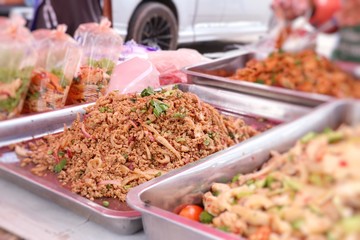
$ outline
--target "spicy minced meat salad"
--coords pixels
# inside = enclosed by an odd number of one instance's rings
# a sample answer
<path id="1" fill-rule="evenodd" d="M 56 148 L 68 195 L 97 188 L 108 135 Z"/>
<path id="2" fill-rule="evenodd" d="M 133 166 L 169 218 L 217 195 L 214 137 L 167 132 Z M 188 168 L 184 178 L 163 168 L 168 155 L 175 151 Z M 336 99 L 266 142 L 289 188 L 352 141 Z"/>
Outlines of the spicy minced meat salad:
<path id="1" fill-rule="evenodd" d="M 247 64 L 245 68 L 238 69 L 230 78 L 236 80 L 242 80 L 262 84 L 307 92 L 323 94 L 338 97 L 351 97 L 360 98 L 360 82 L 349 74 L 343 71 L 328 59 L 318 55 L 313 50 L 307 50 L 297 53 L 282 52 L 282 51 L 272 53 L 269 57 L 264 60 L 251 59 Z"/>
<path id="2" fill-rule="evenodd" d="M 96 104 L 87 108 L 83 120 L 78 117 L 69 128 L 65 127 L 63 133 L 47 136 L 28 145 L 27 157 L 22 160 L 22 165 L 33 164 L 32 172 L 39 175 L 46 174 L 46 170 L 58 172 L 58 179 L 73 191 L 92 200 L 102 197 L 114 197 L 124 202 L 128 189 L 176 168 L 197 160 L 249 138 L 258 132 L 246 124 L 243 120 L 219 114 L 216 109 L 200 100 L 196 95 L 175 89 L 154 92 L 151 88 L 146 88 L 140 95 L 136 94 L 121 95 L 115 92 L 99 99 Z"/>
<path id="3" fill-rule="evenodd" d="M 234 176 L 233 181 L 227 184 L 219 183 L 213 183 L 211 190 L 203 195 L 203 203 L 206 211 L 202 214 L 207 217 L 202 220 L 217 228 L 240 235 L 249 239 L 275 240 L 280 239 L 294 240 L 301 239 L 317 239 L 321 240 L 334 239 L 360 239 L 360 177 L 359 173 L 360 165 L 360 125 L 354 127 L 342 126 L 336 131 L 326 130 L 320 134 L 310 133 L 306 135 L 292 148 L 287 152 L 282 154 L 273 151 L 273 156 L 259 171 L 248 174 Z"/>

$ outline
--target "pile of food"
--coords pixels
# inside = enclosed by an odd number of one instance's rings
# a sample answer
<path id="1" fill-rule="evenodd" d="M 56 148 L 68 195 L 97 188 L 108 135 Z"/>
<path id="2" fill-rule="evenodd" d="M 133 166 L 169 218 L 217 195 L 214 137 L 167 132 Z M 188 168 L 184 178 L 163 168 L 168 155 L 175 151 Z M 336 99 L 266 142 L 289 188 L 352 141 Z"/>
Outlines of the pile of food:
<path id="1" fill-rule="evenodd" d="M 62 184 L 67 186 L 74 192 L 93 200 L 97 198 L 106 197 L 117 198 L 124 202 L 126 194 L 130 188 L 156 177 L 168 171 L 205 157 L 211 154 L 247 139 L 258 132 L 250 126 L 246 125 L 243 120 L 219 114 L 215 108 L 203 102 L 195 95 L 191 93 L 186 93 L 175 88 L 156 92 L 150 88 L 144 89 L 140 94 L 133 94 L 121 95 L 113 92 L 105 97 L 101 97 L 95 104 L 87 108 L 83 120 L 79 117 L 68 129 L 65 125 L 63 133 L 48 136 L 27 145 L 28 151 L 21 147 L 17 147 L 17 152 L 26 156 L 22 161 L 22 166 L 31 165 L 33 173 L 40 175 L 46 174 L 50 171 L 58 173 L 58 178 Z"/>
<path id="2" fill-rule="evenodd" d="M 346 73 L 325 57 L 320 56 L 311 50 L 307 50 L 297 53 L 289 53 L 280 51 L 272 53 L 269 57 L 264 60 L 251 60 L 247 63 L 245 68 L 238 69 L 235 74 L 229 77 L 230 79 L 247 81 L 265 85 L 281 87 L 300 91 L 316 93 L 328 95 L 336 97 L 351 97 L 360 98 L 360 82 L 350 75 Z"/>
<path id="3" fill-rule="evenodd" d="M 327 129 L 321 134 L 310 133 L 306 135 L 292 148 L 288 152 L 281 154 L 274 152 L 272 157 L 258 172 L 235 176 L 229 184 L 218 183 L 213 184 L 210 191 L 204 194 L 203 201 L 205 210 L 200 214 L 200 221 L 220 229 L 252 239 L 360 239 L 360 176 L 358 172 L 360 168 L 360 125 L 353 128 L 344 125 L 336 131 Z"/>

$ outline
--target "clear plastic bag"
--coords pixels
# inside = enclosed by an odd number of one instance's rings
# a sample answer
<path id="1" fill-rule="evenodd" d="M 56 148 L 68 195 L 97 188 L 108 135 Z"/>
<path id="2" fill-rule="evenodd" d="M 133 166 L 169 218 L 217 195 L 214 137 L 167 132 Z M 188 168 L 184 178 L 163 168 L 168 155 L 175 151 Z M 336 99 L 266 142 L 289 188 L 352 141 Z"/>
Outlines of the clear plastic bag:
<path id="1" fill-rule="evenodd" d="M 110 79 L 113 70 L 118 61 L 121 52 L 123 41 L 121 37 L 112 29 L 110 27 L 111 24 L 105 17 L 100 24 L 94 23 L 81 24 L 75 33 L 75 39 L 81 44 L 84 53 L 81 62 L 81 66 L 71 86 L 67 102 L 67 104 L 73 104 L 87 102 L 95 102 L 100 96 L 105 95 Z"/>
<path id="2" fill-rule="evenodd" d="M 78 69 L 81 56 L 81 50 L 75 40 L 65 33 L 66 29 L 66 25 L 59 25 L 56 30 L 41 29 L 33 32 L 37 50 L 39 55 L 36 65 L 31 77 L 31 82 L 24 106 L 23 113 L 35 112 L 40 112 L 63 108 L 64 107 L 70 87 L 72 81 Z"/>
<path id="3" fill-rule="evenodd" d="M 0 120 L 11 118 L 20 114 L 22 110 L 27 91 L 29 86 L 31 73 L 37 58 L 36 52 L 33 48 L 33 38 L 29 30 L 24 27 L 25 22 L 22 18 L 16 17 L 11 19 L 6 19 L 2 18 L 0 22 Z"/>

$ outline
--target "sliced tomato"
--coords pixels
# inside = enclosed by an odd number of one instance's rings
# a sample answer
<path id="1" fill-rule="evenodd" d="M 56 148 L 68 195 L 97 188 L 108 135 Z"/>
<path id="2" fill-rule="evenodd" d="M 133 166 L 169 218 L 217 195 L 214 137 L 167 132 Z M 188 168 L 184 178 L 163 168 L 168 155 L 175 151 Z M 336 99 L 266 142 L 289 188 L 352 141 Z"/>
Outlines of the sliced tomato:
<path id="1" fill-rule="evenodd" d="M 192 220 L 196 221 L 200 221 L 200 215 L 203 210 L 203 208 L 197 205 L 186 205 L 179 213 L 179 215 Z"/>

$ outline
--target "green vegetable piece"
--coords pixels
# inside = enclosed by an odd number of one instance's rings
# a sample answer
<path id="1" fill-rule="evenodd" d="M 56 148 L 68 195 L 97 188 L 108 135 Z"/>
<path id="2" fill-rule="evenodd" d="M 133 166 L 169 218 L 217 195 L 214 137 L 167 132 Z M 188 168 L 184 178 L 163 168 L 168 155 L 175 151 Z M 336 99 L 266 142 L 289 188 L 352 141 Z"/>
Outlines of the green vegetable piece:
<path id="1" fill-rule="evenodd" d="M 272 183 L 275 181 L 274 177 L 270 175 L 269 175 L 265 178 L 264 187 L 265 188 L 270 188 Z"/>
<path id="2" fill-rule="evenodd" d="M 179 89 L 179 86 L 178 85 L 174 85 L 172 89 L 175 90 L 175 89 Z"/>
<path id="3" fill-rule="evenodd" d="M 342 133 L 338 132 L 331 132 L 327 134 L 328 139 L 328 143 L 331 144 L 336 143 L 344 139 L 344 135 Z"/>
<path id="4" fill-rule="evenodd" d="M 249 179 L 246 183 L 247 185 L 251 185 L 255 183 L 255 180 L 253 179 Z"/>
<path id="5" fill-rule="evenodd" d="M 106 111 L 105 108 L 106 107 L 99 107 L 98 110 L 102 113 L 104 113 Z"/>
<path id="6" fill-rule="evenodd" d="M 166 112 L 166 111 L 169 107 L 168 105 L 160 101 L 157 101 L 152 99 L 150 102 L 150 105 L 153 106 L 154 110 L 153 108 L 153 114 L 157 117 L 158 117 L 162 114 Z"/>
<path id="7" fill-rule="evenodd" d="M 296 64 L 294 65 L 300 66 L 302 63 L 302 61 L 298 59 L 297 60 L 296 59 L 294 63 Z"/>
<path id="8" fill-rule="evenodd" d="M 255 83 L 261 84 L 265 84 L 265 81 L 261 79 L 256 79 Z"/>
<path id="9" fill-rule="evenodd" d="M 129 100 L 134 103 L 138 102 L 137 101 L 137 99 L 135 98 L 130 98 Z"/>
<path id="10" fill-rule="evenodd" d="M 204 141 L 204 145 L 206 146 L 210 145 L 210 141 L 207 137 Z"/>
<path id="11" fill-rule="evenodd" d="M 131 112 L 136 112 L 136 108 L 134 107 L 132 107 L 131 110 Z"/>
<path id="12" fill-rule="evenodd" d="M 299 191 L 301 188 L 302 187 L 300 183 L 292 179 L 285 179 L 283 183 L 286 188 L 296 191 Z"/>
<path id="13" fill-rule="evenodd" d="M 253 192 L 249 191 L 243 191 L 236 194 L 236 196 L 237 199 L 244 197 L 249 196 L 253 194 Z"/>
<path id="14" fill-rule="evenodd" d="M 230 232 L 230 230 L 228 226 L 218 226 L 220 227 L 216 227 L 220 230 L 226 232 Z"/>
<path id="15" fill-rule="evenodd" d="M 262 179 L 264 180 L 259 180 L 255 181 L 255 186 L 258 188 L 264 188 L 265 184 L 266 184 L 266 180 Z"/>
<path id="16" fill-rule="evenodd" d="M 61 151 L 59 151 L 58 154 L 58 156 L 63 157 L 65 154 L 65 152 Z"/>
<path id="17" fill-rule="evenodd" d="M 240 174 L 236 174 L 232 179 L 232 183 L 234 183 L 238 181 L 240 176 L 242 175 Z"/>
<path id="18" fill-rule="evenodd" d="M 148 87 L 146 88 L 141 92 L 140 96 L 142 97 L 149 96 L 155 94 L 155 91 L 152 89 L 154 88 Z"/>
<path id="19" fill-rule="evenodd" d="M 68 161 L 64 158 L 65 159 L 60 160 L 60 162 L 54 166 L 54 172 L 57 173 L 61 172 L 65 166 L 67 162 Z"/>
<path id="20" fill-rule="evenodd" d="M 163 173 L 159 172 L 154 176 L 157 177 L 158 177 L 162 175 L 162 174 Z"/>
<path id="21" fill-rule="evenodd" d="M 317 135 L 315 132 L 310 132 L 308 133 L 301 138 L 300 141 L 301 143 L 306 144 L 315 138 Z"/>
<path id="22" fill-rule="evenodd" d="M 178 142 L 184 142 L 187 140 L 185 138 L 179 137 L 180 138 L 176 138 L 175 141 Z"/>
<path id="23" fill-rule="evenodd" d="M 126 189 L 126 190 L 132 187 L 129 183 L 128 185 L 126 185 L 125 184 L 124 189 Z"/>
<path id="24" fill-rule="evenodd" d="M 128 159 L 128 155 L 129 154 L 125 153 L 121 155 L 126 159 Z"/>
<path id="25" fill-rule="evenodd" d="M 292 222 L 291 223 L 292 228 L 296 230 L 300 230 L 303 224 L 304 224 L 304 220 L 302 219 L 298 219 Z"/>
<path id="26" fill-rule="evenodd" d="M 219 196 L 220 194 L 220 192 L 218 191 L 213 191 L 212 194 L 214 196 Z"/>
<path id="27" fill-rule="evenodd" d="M 110 204 L 109 201 L 103 201 L 102 203 L 104 207 L 109 207 Z"/>
<path id="28" fill-rule="evenodd" d="M 201 223 L 211 223 L 213 218 L 215 217 L 208 212 L 204 210 L 205 211 L 202 211 L 199 217 Z"/>
<path id="29" fill-rule="evenodd" d="M 49 155 L 53 154 L 53 150 L 48 150 L 47 153 Z"/>
<path id="30" fill-rule="evenodd" d="M 181 118 L 182 119 L 186 117 L 186 114 L 185 113 L 181 113 L 177 112 L 173 114 L 173 117 L 176 118 Z"/>
<path id="31" fill-rule="evenodd" d="M 334 131 L 330 128 L 328 127 L 324 129 L 323 132 L 323 133 L 327 134 L 332 132 Z"/>
<path id="32" fill-rule="evenodd" d="M 207 133 L 210 138 L 213 139 L 216 137 L 216 133 L 213 132 L 209 132 Z"/>
<path id="33" fill-rule="evenodd" d="M 356 215 L 343 219 L 340 223 L 341 226 L 347 233 L 352 234 L 350 233 L 360 232 L 360 215 Z"/>
<path id="34" fill-rule="evenodd" d="M 231 139 L 235 139 L 235 136 L 233 132 L 229 132 L 228 134 Z"/>

